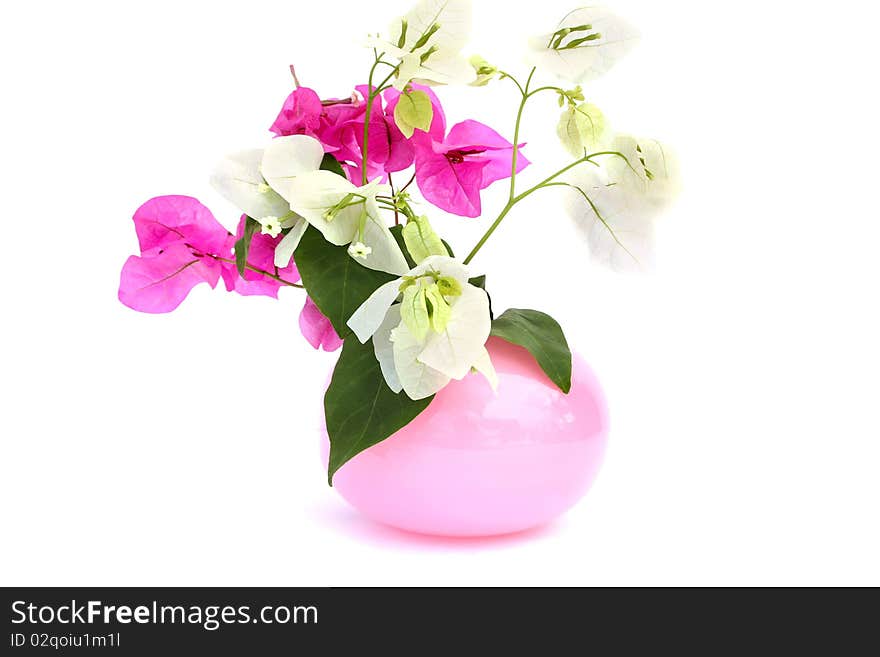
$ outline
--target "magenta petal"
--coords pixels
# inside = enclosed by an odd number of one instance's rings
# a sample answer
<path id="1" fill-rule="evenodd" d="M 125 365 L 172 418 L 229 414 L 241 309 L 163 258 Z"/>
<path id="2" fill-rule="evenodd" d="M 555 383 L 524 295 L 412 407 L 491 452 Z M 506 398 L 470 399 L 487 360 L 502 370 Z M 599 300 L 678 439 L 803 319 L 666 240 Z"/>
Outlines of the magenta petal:
<path id="1" fill-rule="evenodd" d="M 314 136 L 319 127 L 323 108 L 320 98 L 312 89 L 301 87 L 292 92 L 286 100 L 278 116 L 270 129 L 278 136 L 284 136 L 302 134 Z"/>
<path id="2" fill-rule="evenodd" d="M 481 188 L 485 188 L 497 181 L 511 177 L 512 171 L 513 145 L 490 127 L 476 121 L 468 120 L 455 125 L 451 130 L 444 144 L 445 148 L 452 150 L 458 149 L 467 150 L 481 150 L 485 152 L 473 157 L 487 160 L 488 164 L 484 170 Z M 520 149 L 517 159 L 517 174 L 526 168 L 530 163 L 523 155 Z"/>
<path id="3" fill-rule="evenodd" d="M 512 143 L 503 138 L 499 133 L 482 123 L 472 120 L 466 120 L 452 127 L 444 142 L 448 149 L 467 148 L 477 145 L 485 149 L 512 149 Z"/>
<path id="4" fill-rule="evenodd" d="M 385 163 L 389 158 L 391 146 L 391 142 L 388 127 L 381 113 L 371 115 L 368 144 L 368 161 L 380 165 Z M 340 155 L 343 160 L 359 163 L 362 161 L 362 152 L 364 129 L 364 120 L 357 120 L 346 123 L 340 130 L 340 142 L 341 146 Z"/>
<path id="5" fill-rule="evenodd" d="M 147 201 L 136 211 L 133 218 L 142 253 L 153 249 L 167 246 L 175 242 L 183 241 L 204 253 L 219 254 L 227 238 L 228 232 L 214 217 L 210 211 L 196 199 L 188 196 L 162 196 Z"/>
<path id="6" fill-rule="evenodd" d="M 489 162 L 483 171 L 482 188 L 486 188 L 497 180 L 511 178 L 512 170 L 513 147 L 503 150 L 492 150 L 488 151 L 482 156 Z M 530 163 L 520 151 L 517 158 L 517 174 L 526 168 Z"/>
<path id="7" fill-rule="evenodd" d="M 475 159 L 452 164 L 445 153 L 437 153 L 433 142 L 427 134 L 414 135 L 414 142 L 416 146 L 416 178 L 418 186 L 425 199 L 444 210 L 460 216 L 477 217 L 481 214 L 480 190 L 482 186 L 483 172 L 489 160 Z"/>
<path id="8" fill-rule="evenodd" d="M 325 147 L 325 151 L 334 153 L 342 147 L 340 132 L 343 126 L 350 122 L 364 116 L 366 104 L 360 101 L 356 104 L 342 104 L 325 107 L 316 136 Z"/>
<path id="9" fill-rule="evenodd" d="M 414 147 L 410 140 L 408 141 L 391 118 L 390 122 L 386 117 L 387 135 L 389 142 L 388 157 L 384 164 L 384 170 L 390 173 L 404 170 L 410 167 L 414 160 Z"/>
<path id="10" fill-rule="evenodd" d="M 132 309 L 149 313 L 166 313 L 175 310 L 194 287 L 200 283 L 207 283 L 215 288 L 220 276 L 220 267 L 218 262 L 207 256 L 194 255 L 192 250 L 181 242 L 177 242 L 166 247 L 154 249 L 146 252 L 141 256 L 131 256 L 122 267 L 118 297 L 121 302 Z"/>
<path id="11" fill-rule="evenodd" d="M 342 346 L 342 342 L 329 321 L 308 296 L 299 318 L 299 323 L 302 334 L 315 349 L 323 348 L 324 351 L 335 351 Z"/>

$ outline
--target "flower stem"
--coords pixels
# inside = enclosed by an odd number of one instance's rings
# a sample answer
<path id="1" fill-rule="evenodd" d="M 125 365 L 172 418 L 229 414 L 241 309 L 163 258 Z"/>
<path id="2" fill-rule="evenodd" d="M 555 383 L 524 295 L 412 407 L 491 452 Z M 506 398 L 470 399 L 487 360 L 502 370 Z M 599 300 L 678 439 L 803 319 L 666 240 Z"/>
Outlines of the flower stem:
<path id="1" fill-rule="evenodd" d="M 284 279 L 275 274 L 266 271 L 246 264 L 244 268 L 272 279 L 284 285 L 301 289 L 306 289 L 303 285 L 291 282 Z M 234 260 L 224 258 L 214 255 L 209 256 L 216 260 L 231 264 L 236 264 Z"/>
<path id="2" fill-rule="evenodd" d="M 373 102 L 386 87 L 387 84 L 399 68 L 399 65 L 393 67 L 391 71 L 385 79 L 374 90 L 373 83 L 373 78 L 377 67 L 381 64 L 390 64 L 381 60 L 385 53 L 376 56 L 368 77 L 368 84 L 369 90 L 365 112 L 365 119 L 362 148 L 362 179 L 361 184 L 365 185 L 369 182 L 367 170 L 368 156 L 369 130 L 372 113 Z"/>
<path id="3" fill-rule="evenodd" d="M 516 204 L 543 188 L 555 185 L 554 181 L 560 176 L 583 163 L 591 163 L 599 167 L 592 159 L 596 157 L 610 155 L 621 157 L 628 162 L 624 155 L 615 151 L 604 151 L 584 156 L 564 167 L 522 193 L 515 195 L 515 189 L 512 184 L 512 195 L 498 217 L 483 236 L 464 261 L 464 264 L 469 264 L 485 244 Z"/>
<path id="4" fill-rule="evenodd" d="M 526 84 L 518 110 L 516 119 L 513 143 L 512 168 L 510 185 L 509 200 L 513 199 L 515 195 L 516 176 L 517 172 L 519 152 L 519 138 L 523 113 L 529 97 L 528 92 L 528 88 L 532 75 L 530 75 L 529 80 Z M 535 70 L 533 67 L 532 73 L 533 75 Z"/>

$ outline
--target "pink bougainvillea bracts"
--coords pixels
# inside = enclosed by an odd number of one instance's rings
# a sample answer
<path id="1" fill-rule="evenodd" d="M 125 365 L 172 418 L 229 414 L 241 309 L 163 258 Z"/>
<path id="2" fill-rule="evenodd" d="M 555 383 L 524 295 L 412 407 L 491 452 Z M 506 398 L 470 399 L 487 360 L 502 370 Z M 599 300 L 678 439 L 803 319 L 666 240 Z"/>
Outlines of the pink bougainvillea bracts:
<path id="1" fill-rule="evenodd" d="M 308 88 L 300 87 L 289 95 L 270 130 L 278 136 L 287 136 L 301 134 L 317 137 L 324 109 L 321 101 L 316 92 Z"/>
<path id="2" fill-rule="evenodd" d="M 461 216 L 478 217 L 481 213 L 480 191 L 499 179 L 509 178 L 512 174 L 513 145 L 488 126 L 473 120 L 468 120 L 455 125 L 444 139 L 437 140 L 436 135 L 417 130 L 413 137 L 415 148 L 416 181 L 424 198 L 445 211 Z M 520 152 L 517 161 L 517 174 L 530 164 Z"/>
<path id="3" fill-rule="evenodd" d="M 353 182 L 362 181 L 363 143 L 367 104 L 365 100 L 370 94 L 370 86 L 359 85 L 350 99 L 322 101 L 312 89 L 300 87 L 289 95 L 270 130 L 279 136 L 306 134 L 319 139 L 326 151 L 339 160 Z M 367 179 L 372 180 L 378 178 L 385 180 L 388 174 L 409 168 L 413 163 L 415 154 L 413 142 L 402 134 L 394 119 L 394 111 L 401 92 L 389 89 L 374 98 L 370 112 L 367 163 Z M 429 133 L 436 139 L 442 140 L 445 130 L 445 116 L 438 97 L 430 88 L 412 83 L 411 89 L 423 91 L 429 95 L 435 113 Z"/>
<path id="4" fill-rule="evenodd" d="M 215 288 L 225 265 L 213 256 L 231 253 L 232 245 L 229 234 L 205 206 L 193 198 L 185 196 L 164 196 L 149 200 L 135 212 L 134 221 L 140 248 L 140 256 L 131 256 L 122 268 L 118 299 L 131 308 L 148 313 L 165 313 L 176 309 L 196 285 L 204 282 Z"/>
<path id="5" fill-rule="evenodd" d="M 197 199 L 186 196 L 164 196 L 149 200 L 136 211 L 134 221 L 140 248 L 140 256 L 131 256 L 123 267 L 120 279 L 119 300 L 135 310 L 152 313 L 166 313 L 175 310 L 197 284 L 206 283 L 215 288 L 221 276 L 228 290 L 244 295 L 263 295 L 275 298 L 284 283 L 258 272 L 263 271 L 291 283 L 298 282 L 299 276 L 294 264 L 276 273 L 273 263 L 274 248 L 281 239 L 258 234 L 253 237 L 244 278 L 239 276 L 234 262 L 233 244 L 242 235 L 244 220 L 240 221 L 238 235 L 232 236 Z"/>

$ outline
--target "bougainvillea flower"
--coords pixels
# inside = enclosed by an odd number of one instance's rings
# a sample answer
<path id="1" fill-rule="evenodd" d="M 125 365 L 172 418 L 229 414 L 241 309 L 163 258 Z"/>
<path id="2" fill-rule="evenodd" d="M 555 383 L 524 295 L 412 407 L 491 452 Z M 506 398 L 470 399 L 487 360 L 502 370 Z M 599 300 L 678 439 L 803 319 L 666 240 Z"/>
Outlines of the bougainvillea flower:
<path id="1" fill-rule="evenodd" d="M 593 6 L 579 9 L 569 13 L 558 25 L 555 31 L 531 39 L 528 60 L 535 66 L 571 83 L 581 83 L 601 76 L 609 70 L 632 49 L 638 39 L 638 33 L 633 27 L 603 7 Z"/>
<path id="2" fill-rule="evenodd" d="M 369 97 L 370 87 L 363 85 L 356 88 L 360 100 L 346 110 L 342 109 L 328 114 L 318 135 L 326 149 L 345 165 L 352 181 L 358 182 L 362 181 L 363 153 L 363 143 L 367 103 L 361 99 Z M 414 153 L 412 145 L 401 133 L 393 119 L 383 108 L 383 98 L 377 95 L 372 104 L 368 137 L 367 170 L 367 179 L 384 178 L 387 173 L 404 170 L 413 164 Z M 332 123 L 330 117 L 336 118 Z"/>
<path id="3" fill-rule="evenodd" d="M 320 141 L 306 135 L 293 135 L 273 139 L 264 150 L 254 149 L 233 154 L 224 159 L 211 177 L 211 182 L 215 189 L 247 215 L 261 224 L 263 236 L 277 237 L 281 231 L 285 231 L 284 238 L 279 242 L 273 266 L 284 268 L 288 266 L 301 237 L 307 227 L 306 221 L 291 210 L 289 200 L 292 181 L 297 175 L 318 170 L 325 154 Z"/>
<path id="4" fill-rule="evenodd" d="M 289 201 L 285 199 L 291 180 L 298 174 L 317 170 L 320 166 L 324 153 L 322 146 L 316 139 L 303 135 L 295 135 L 272 140 L 265 149 L 251 149 L 227 156 L 217 167 L 211 177 L 211 185 L 224 197 L 257 222 L 269 217 L 281 218 L 290 214 Z"/>
<path id="5" fill-rule="evenodd" d="M 175 310 L 197 284 L 206 283 L 215 288 L 223 269 L 223 263 L 213 256 L 231 252 L 228 232 L 214 217 L 208 209 L 195 199 L 187 196 L 165 196 L 149 200 L 135 212 L 134 221 L 141 252 L 141 256 L 131 256 L 122 267 L 118 297 L 123 304 L 138 311 L 152 313 L 165 313 Z"/>
<path id="6" fill-rule="evenodd" d="M 379 287 L 355 312 L 347 323 L 362 344 L 371 339 L 387 385 L 395 392 L 403 391 L 414 400 L 427 398 L 446 386 L 452 379 L 461 380 L 474 368 L 484 374 L 493 386 L 497 386 L 497 377 L 485 346 L 491 327 L 488 296 L 484 290 L 470 284 L 467 266 L 447 256 L 431 256 L 403 277 Z"/>
<path id="7" fill-rule="evenodd" d="M 445 140 L 440 141 L 421 131 L 416 131 L 413 138 L 416 151 L 415 159 L 417 184 L 425 199 L 444 210 L 460 216 L 477 217 L 481 214 L 480 191 L 499 179 L 510 178 L 512 171 L 513 145 L 492 129 L 481 123 L 470 120 L 454 125 Z M 517 174 L 530 164 L 520 151 L 517 160 Z"/>
<path id="8" fill-rule="evenodd" d="M 618 135 L 608 149 L 623 156 L 607 156 L 600 167 L 583 167 L 568 179 L 577 194 L 572 195 L 569 205 L 570 214 L 585 235 L 591 255 L 597 262 L 618 271 L 642 271 L 651 267 L 653 260 L 654 228 L 655 220 L 678 193 L 679 181 L 675 156 L 655 140 L 639 139 L 625 135 Z"/>
<path id="9" fill-rule="evenodd" d="M 471 4 L 469 0 L 419 0 L 415 7 L 392 23 L 388 39 L 370 38 L 368 45 L 399 61 L 394 87 L 401 92 L 412 81 L 440 84 L 469 83 L 475 78 L 475 72 L 460 52 L 469 39 L 471 24 Z"/>
<path id="10" fill-rule="evenodd" d="M 289 283 L 296 283 L 300 281 L 300 277 L 293 261 L 283 268 L 275 267 L 275 254 L 282 240 L 281 236 L 273 237 L 269 235 L 257 233 L 252 236 L 247 259 L 248 268 L 241 277 L 235 266 L 230 264 L 222 269 L 223 278 L 228 291 L 234 291 L 244 296 L 262 295 L 277 298 L 279 289 L 284 286 L 283 282 L 257 271 L 267 272 Z M 243 215 L 239 222 L 236 234 L 231 241 L 233 242 L 241 238 L 244 232 L 247 216 Z"/>
<path id="11" fill-rule="evenodd" d="M 365 267 L 398 275 L 405 273 L 409 268 L 406 259 L 393 235 L 381 216 L 377 195 L 391 195 L 390 187 L 375 181 L 359 187 L 337 174 L 327 171 L 317 171 L 296 177 L 291 188 L 291 208 L 322 233 L 329 242 L 338 246 L 350 245 L 349 254 Z"/>
<path id="12" fill-rule="evenodd" d="M 299 318 L 299 325 L 304 338 L 316 349 L 322 349 L 329 352 L 335 351 L 341 347 L 343 343 L 335 331 L 330 321 L 318 308 L 311 298 L 307 297 Z"/>
<path id="13" fill-rule="evenodd" d="M 278 136 L 305 135 L 316 137 L 321 124 L 321 117 L 323 113 L 323 105 L 316 92 L 309 88 L 301 87 L 293 91 L 286 100 L 270 130 Z"/>

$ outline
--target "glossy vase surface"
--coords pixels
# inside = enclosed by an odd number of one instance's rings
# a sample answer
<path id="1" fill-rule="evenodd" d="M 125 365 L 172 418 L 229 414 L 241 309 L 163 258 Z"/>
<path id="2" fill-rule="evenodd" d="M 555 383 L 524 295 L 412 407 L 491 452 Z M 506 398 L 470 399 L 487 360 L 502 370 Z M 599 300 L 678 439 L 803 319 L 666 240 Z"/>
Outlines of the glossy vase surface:
<path id="1" fill-rule="evenodd" d="M 353 458 L 334 476 L 334 489 L 354 507 L 375 521 L 408 531 L 439 536 L 489 536 L 518 532 L 547 523 L 574 506 L 590 488 L 602 463 L 608 432 L 608 415 L 605 397 L 592 370 L 579 355 L 573 354 L 572 389 L 566 396 L 550 381 L 525 349 L 492 337 L 487 345 L 500 380 L 496 394 L 481 375 L 473 373 L 441 390 L 426 411 L 390 438 Z M 322 438 L 322 456 L 326 465 L 329 445 L 325 431 Z"/>

